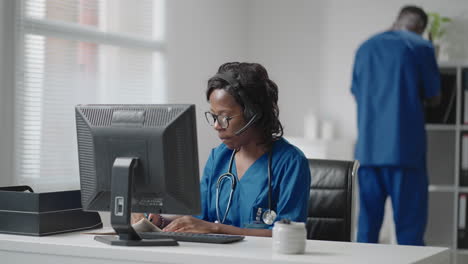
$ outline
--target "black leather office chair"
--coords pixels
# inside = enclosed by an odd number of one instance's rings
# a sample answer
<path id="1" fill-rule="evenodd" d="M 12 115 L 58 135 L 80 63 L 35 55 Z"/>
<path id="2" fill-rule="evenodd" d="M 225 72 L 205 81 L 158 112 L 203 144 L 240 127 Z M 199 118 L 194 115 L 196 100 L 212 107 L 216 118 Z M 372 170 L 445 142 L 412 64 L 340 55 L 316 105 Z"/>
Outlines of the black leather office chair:
<path id="1" fill-rule="evenodd" d="M 353 182 L 359 165 L 358 161 L 323 160 L 315 159 L 309 159 L 309 165 L 311 172 L 312 179 L 308 209 L 308 215 L 306 224 L 307 232 L 307 239 L 339 241 L 351 241 L 351 237 L 353 220 Z"/>

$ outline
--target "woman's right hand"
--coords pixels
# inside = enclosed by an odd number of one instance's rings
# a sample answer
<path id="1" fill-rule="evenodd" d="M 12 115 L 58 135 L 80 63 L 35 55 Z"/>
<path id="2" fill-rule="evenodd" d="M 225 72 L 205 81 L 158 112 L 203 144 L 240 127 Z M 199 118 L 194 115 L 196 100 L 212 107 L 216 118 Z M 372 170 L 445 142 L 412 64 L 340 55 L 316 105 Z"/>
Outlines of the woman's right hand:
<path id="1" fill-rule="evenodd" d="M 148 218 L 155 226 L 159 227 L 162 226 L 160 225 L 165 223 L 161 223 L 160 224 L 161 219 L 162 219 L 159 214 L 154 214 L 150 213 L 148 217 Z"/>

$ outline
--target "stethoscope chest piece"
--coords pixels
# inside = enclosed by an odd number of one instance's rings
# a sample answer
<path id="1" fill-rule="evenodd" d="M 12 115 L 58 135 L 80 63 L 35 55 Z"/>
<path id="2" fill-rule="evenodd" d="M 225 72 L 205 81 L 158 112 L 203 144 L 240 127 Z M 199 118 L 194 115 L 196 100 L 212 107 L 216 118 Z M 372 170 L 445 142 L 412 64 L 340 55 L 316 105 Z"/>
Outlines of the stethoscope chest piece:
<path id="1" fill-rule="evenodd" d="M 263 222 L 268 225 L 272 225 L 274 222 L 277 216 L 276 212 L 273 210 L 268 209 L 263 212 L 262 217 Z"/>

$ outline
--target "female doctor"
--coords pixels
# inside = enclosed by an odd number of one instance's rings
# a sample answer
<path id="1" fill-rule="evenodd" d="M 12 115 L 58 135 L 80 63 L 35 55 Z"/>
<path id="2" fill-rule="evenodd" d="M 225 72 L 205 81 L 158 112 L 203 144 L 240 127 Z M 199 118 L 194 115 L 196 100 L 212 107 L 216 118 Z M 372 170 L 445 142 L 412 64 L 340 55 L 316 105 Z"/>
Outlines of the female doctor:
<path id="1" fill-rule="evenodd" d="M 304 222 L 306 221 L 309 192 L 311 178 L 307 159 L 301 151 L 282 138 L 283 129 L 278 117 L 278 87 L 269 77 L 265 68 L 261 64 L 232 62 L 220 66 L 216 75 L 209 79 L 206 94 L 211 109 L 204 114 L 208 122 L 213 127 L 222 143 L 211 151 L 201 180 L 202 214 L 198 216 L 185 216 L 171 219 L 165 216 L 157 215 L 151 216 L 155 225 L 164 227 L 164 231 L 204 233 L 217 233 L 256 236 L 271 236 L 273 223 L 282 219 Z"/>

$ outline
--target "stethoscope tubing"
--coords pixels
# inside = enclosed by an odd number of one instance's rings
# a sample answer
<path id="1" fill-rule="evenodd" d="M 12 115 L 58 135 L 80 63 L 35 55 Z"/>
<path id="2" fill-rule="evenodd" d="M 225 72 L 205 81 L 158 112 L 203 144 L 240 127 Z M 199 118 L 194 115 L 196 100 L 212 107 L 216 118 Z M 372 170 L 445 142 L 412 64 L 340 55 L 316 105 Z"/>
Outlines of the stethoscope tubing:
<path id="1" fill-rule="evenodd" d="M 225 173 L 219 176 L 216 185 L 216 207 L 217 221 L 221 223 L 224 223 L 231 206 L 233 192 L 234 192 L 236 184 L 236 180 L 234 175 L 231 173 L 232 169 L 232 166 L 235 154 L 238 151 L 234 150 L 231 156 L 228 168 L 228 172 Z M 222 220 L 221 222 L 219 211 L 219 195 L 220 185 L 224 178 L 227 178 L 231 180 L 231 188 L 227 206 Z"/>
<path id="2" fill-rule="evenodd" d="M 268 169 L 267 167 L 268 173 L 268 204 L 270 212 L 272 210 L 272 206 L 271 201 L 272 201 L 271 196 L 272 191 L 271 180 L 271 172 L 272 154 L 272 150 L 271 150 L 268 155 Z"/>
<path id="3" fill-rule="evenodd" d="M 236 187 L 237 181 L 236 177 L 232 174 L 232 167 L 234 158 L 237 150 L 233 150 L 229 163 L 228 172 L 225 173 L 219 176 L 216 185 L 216 205 L 217 222 L 224 223 L 230 209 L 233 195 L 233 193 Z M 219 194 L 220 186 L 222 182 L 226 178 L 231 179 L 231 188 L 226 209 L 223 217 L 221 222 L 219 210 Z M 271 172 L 272 154 L 272 150 L 270 150 L 268 156 L 268 201 L 269 211 L 272 211 L 272 200 L 271 195 L 272 191 L 271 180 Z"/>

